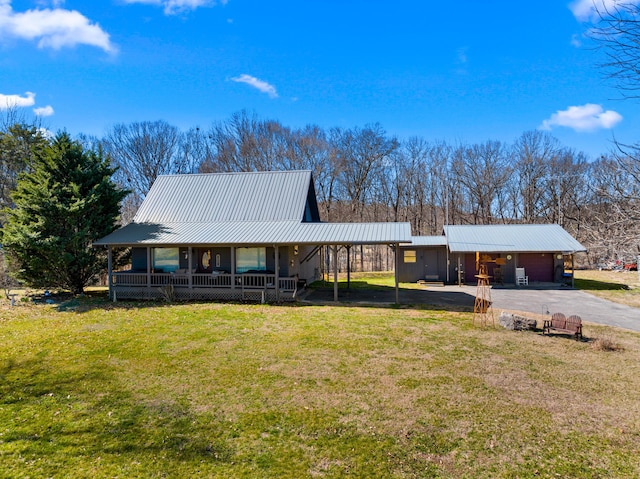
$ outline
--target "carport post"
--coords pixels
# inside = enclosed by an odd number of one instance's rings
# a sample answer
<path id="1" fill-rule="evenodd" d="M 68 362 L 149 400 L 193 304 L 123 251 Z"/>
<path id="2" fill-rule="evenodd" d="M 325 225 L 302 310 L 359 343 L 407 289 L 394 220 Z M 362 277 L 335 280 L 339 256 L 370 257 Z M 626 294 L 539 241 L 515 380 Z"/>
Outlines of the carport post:
<path id="1" fill-rule="evenodd" d="M 351 245 L 347 245 L 346 247 L 347 261 L 347 290 L 350 290 L 350 253 Z"/>
<path id="2" fill-rule="evenodd" d="M 399 297 L 399 243 L 395 243 L 395 275 L 394 273 L 395 279 L 395 302 L 396 304 L 400 304 Z"/>
<path id="3" fill-rule="evenodd" d="M 334 265 L 333 263 L 334 271 L 334 301 L 338 303 L 338 250 L 338 246 L 334 244 L 333 249 L 333 259 Z"/>

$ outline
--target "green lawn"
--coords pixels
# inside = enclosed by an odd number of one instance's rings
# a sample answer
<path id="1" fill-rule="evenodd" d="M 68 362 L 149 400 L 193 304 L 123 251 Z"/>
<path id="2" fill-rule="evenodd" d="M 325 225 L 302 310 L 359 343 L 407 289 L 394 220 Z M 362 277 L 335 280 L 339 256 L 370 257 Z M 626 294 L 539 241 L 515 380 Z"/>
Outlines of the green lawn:
<path id="1" fill-rule="evenodd" d="M 638 272 L 620 271 L 577 270 L 575 273 L 575 287 L 589 293 L 606 299 L 633 307 L 640 308 L 640 282 L 638 279 Z"/>
<path id="2" fill-rule="evenodd" d="M 525 478 L 529 477 L 624 478 L 640 476 L 640 334 L 590 326 L 586 332 L 590 338 L 605 336 L 623 349 L 615 352 L 598 350 L 594 344 L 534 333 L 472 327 L 471 314 L 419 309 L 356 308 L 345 306 L 287 306 L 220 304 L 112 304 L 93 299 L 75 300 L 63 307 L 22 303 L 11 309 L 5 300 L 0 309 L 0 477 L 275 477 L 280 478 L 357 477 Z"/>

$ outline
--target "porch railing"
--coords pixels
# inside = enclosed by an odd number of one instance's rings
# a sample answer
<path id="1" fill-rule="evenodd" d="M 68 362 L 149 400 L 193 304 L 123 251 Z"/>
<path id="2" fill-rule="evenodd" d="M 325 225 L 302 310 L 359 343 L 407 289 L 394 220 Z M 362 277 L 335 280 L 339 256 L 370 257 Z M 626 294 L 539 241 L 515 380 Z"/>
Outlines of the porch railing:
<path id="1" fill-rule="evenodd" d="M 232 288 L 232 281 L 233 275 L 227 273 L 211 274 L 194 273 L 190 275 L 186 273 L 153 273 L 115 272 L 111 274 L 113 286 L 159 287 L 171 284 L 175 287 L 212 288 Z M 272 274 L 245 274 L 235 275 L 235 289 L 246 290 L 264 290 L 275 289 L 276 276 Z M 288 277 L 280 277 L 278 281 L 279 291 L 295 291 L 297 284 L 296 278 Z"/>

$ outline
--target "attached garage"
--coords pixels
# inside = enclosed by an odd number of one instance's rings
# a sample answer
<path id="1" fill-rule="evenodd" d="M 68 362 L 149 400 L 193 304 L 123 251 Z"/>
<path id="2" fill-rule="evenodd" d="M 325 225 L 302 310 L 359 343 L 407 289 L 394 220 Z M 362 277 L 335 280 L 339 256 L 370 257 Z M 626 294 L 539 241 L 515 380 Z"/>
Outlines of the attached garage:
<path id="1" fill-rule="evenodd" d="M 457 273 L 457 267 L 463 268 L 464 282 L 471 283 L 476 282 L 476 254 L 488 256 L 492 259 L 487 263 L 488 273 L 495 282 L 499 277 L 504 284 L 512 284 L 516 282 L 515 273 L 517 268 L 523 268 L 530 283 L 540 283 L 561 282 L 563 278 L 565 260 L 570 259 L 575 253 L 587 251 L 584 247 L 559 225 L 553 224 L 543 225 L 459 225 L 445 226 L 444 230 L 447 241 L 448 254 L 451 260 L 451 270 Z M 501 266 L 495 263 L 496 258 L 501 258 Z"/>
<path id="2" fill-rule="evenodd" d="M 562 282 L 565 266 L 565 260 L 571 260 L 573 254 L 587 250 L 558 224 L 547 225 L 459 225 L 445 226 L 443 236 L 412 237 L 412 243 L 401 245 L 402 256 L 399 265 L 399 280 L 403 282 L 414 282 L 420 280 L 435 280 L 455 284 L 458 280 L 470 284 L 476 283 L 476 254 L 488 257 L 487 268 L 493 282 L 512 284 L 516 283 L 516 268 L 524 268 L 530 283 Z"/>

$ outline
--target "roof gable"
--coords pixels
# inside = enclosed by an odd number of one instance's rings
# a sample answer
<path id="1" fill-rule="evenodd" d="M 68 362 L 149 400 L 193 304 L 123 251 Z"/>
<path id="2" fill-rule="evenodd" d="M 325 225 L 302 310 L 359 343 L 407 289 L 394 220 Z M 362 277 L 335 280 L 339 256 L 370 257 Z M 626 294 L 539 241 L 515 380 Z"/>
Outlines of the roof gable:
<path id="1" fill-rule="evenodd" d="M 303 221 L 309 200 L 314 204 L 310 208 L 317 210 L 317 204 L 314 193 L 309 194 L 313 186 L 311 171 L 278 171 L 276 172 L 253 172 L 229 173 L 173 175 L 161 176 L 157 178 L 138 211 L 133 221 L 137 223 L 209 223 L 255 221 Z M 320 218 L 313 218 L 316 222 Z"/>

